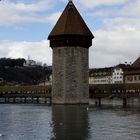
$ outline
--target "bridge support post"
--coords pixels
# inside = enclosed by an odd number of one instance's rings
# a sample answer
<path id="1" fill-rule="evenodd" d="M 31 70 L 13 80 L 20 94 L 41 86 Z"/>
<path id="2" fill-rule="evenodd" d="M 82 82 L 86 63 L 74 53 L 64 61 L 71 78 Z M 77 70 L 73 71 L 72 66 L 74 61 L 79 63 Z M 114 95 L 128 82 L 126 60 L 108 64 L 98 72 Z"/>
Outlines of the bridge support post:
<path id="1" fill-rule="evenodd" d="M 127 107 L 127 98 L 123 98 L 123 106 L 124 108 Z"/>
<path id="2" fill-rule="evenodd" d="M 13 98 L 13 103 L 15 103 L 16 99 L 15 100 L 16 97 Z"/>
<path id="3" fill-rule="evenodd" d="M 52 103 L 52 97 L 48 98 L 50 99 L 50 106 Z"/>
<path id="4" fill-rule="evenodd" d="M 20 103 L 22 103 L 22 97 L 20 97 Z"/>
<path id="5" fill-rule="evenodd" d="M 27 98 L 25 96 L 24 101 L 25 104 L 27 99 Z"/>
<path id="6" fill-rule="evenodd" d="M 101 106 L 101 98 L 98 98 L 98 105 Z"/>
<path id="7" fill-rule="evenodd" d="M 31 101 L 32 104 L 34 100 L 34 99 L 32 96 Z"/>
<path id="8" fill-rule="evenodd" d="M 37 103 L 39 103 L 39 97 L 37 97 Z"/>
<path id="9" fill-rule="evenodd" d="M 45 96 L 44 101 L 44 103 L 47 103 L 47 98 Z"/>
<path id="10" fill-rule="evenodd" d="M 100 97 L 96 99 L 98 100 L 95 100 L 95 105 L 97 106 L 101 106 L 101 98 Z"/>
<path id="11" fill-rule="evenodd" d="M 9 103 L 9 97 L 7 97 L 6 102 L 7 103 Z"/>

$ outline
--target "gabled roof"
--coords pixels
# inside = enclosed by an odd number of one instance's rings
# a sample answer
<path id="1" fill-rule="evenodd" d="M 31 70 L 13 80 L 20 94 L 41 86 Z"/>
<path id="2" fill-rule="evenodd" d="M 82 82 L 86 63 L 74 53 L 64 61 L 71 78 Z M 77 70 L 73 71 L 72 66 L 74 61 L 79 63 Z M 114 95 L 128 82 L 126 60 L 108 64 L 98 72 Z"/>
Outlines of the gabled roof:
<path id="1" fill-rule="evenodd" d="M 140 57 L 137 59 L 136 60 L 131 66 L 134 67 L 140 67 Z"/>
<path id="2" fill-rule="evenodd" d="M 48 39 L 51 39 L 55 37 L 62 36 L 85 36 L 92 39 L 93 38 L 95 37 L 93 35 L 87 26 L 83 19 L 74 5 L 72 1 L 69 1 L 66 7 L 56 24 L 50 34 L 49 33 Z"/>
<path id="3" fill-rule="evenodd" d="M 128 71 L 125 71 L 124 75 L 139 75 L 140 73 L 140 69 L 136 68 L 138 69 L 132 69 Z"/>

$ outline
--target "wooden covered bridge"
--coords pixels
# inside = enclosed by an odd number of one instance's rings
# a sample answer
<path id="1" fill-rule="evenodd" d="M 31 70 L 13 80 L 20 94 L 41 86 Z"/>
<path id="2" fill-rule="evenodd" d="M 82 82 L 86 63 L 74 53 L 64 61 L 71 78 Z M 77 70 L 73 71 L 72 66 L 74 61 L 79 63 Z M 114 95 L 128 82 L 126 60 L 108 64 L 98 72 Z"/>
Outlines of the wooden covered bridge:
<path id="1" fill-rule="evenodd" d="M 51 91 L 51 86 L 13 86 L 15 87 L 9 86 L 1 86 L 0 89 L 0 103 L 51 103 L 51 96 L 52 98 Z M 140 83 L 136 84 L 111 84 L 93 85 L 89 85 L 89 97 L 92 98 L 97 99 L 100 106 L 101 102 L 101 99 L 104 98 L 114 99 L 115 98 L 119 98 L 123 99 L 124 105 L 127 103 L 127 99 L 132 98 L 140 98 Z"/>
<path id="2" fill-rule="evenodd" d="M 90 89 L 89 87 L 90 93 L 89 91 L 90 95 L 89 94 L 90 98 L 93 98 L 98 100 L 98 104 L 101 105 L 101 99 L 104 98 L 114 99 L 115 98 L 119 98 L 123 100 L 123 105 L 126 106 L 127 104 L 127 100 L 131 98 L 140 98 L 140 83 L 135 83 L 131 84 L 106 84 L 90 85 Z"/>
<path id="3" fill-rule="evenodd" d="M 51 103 L 51 86 L 13 86 L 15 87 L 9 86 L 3 86 L 1 87 L 0 88 L 0 103 L 38 103 L 42 102 L 47 103 Z"/>

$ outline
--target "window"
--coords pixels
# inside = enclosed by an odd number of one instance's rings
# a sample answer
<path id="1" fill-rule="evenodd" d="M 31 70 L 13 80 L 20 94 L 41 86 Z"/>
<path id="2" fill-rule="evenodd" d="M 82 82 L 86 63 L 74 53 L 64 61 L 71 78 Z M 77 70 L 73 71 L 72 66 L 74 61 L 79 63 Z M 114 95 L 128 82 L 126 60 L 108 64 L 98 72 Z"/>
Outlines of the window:
<path id="1" fill-rule="evenodd" d="M 137 76 L 134 76 L 134 80 L 137 81 Z"/>
<path id="2" fill-rule="evenodd" d="M 128 76 L 127 79 L 128 81 L 132 81 L 133 79 L 133 77 L 132 76 Z"/>

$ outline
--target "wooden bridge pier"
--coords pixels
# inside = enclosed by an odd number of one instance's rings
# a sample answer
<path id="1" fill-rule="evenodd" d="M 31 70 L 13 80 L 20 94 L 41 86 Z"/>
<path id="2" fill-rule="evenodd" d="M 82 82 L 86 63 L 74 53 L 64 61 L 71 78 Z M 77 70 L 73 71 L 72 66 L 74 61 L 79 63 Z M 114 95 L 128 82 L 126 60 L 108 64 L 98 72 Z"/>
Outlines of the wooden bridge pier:
<path id="1" fill-rule="evenodd" d="M 101 98 L 100 97 L 95 100 L 95 105 L 97 106 L 101 106 Z"/>
<path id="2" fill-rule="evenodd" d="M 127 106 L 127 98 L 123 98 L 122 101 L 123 99 L 123 107 L 126 108 Z"/>

